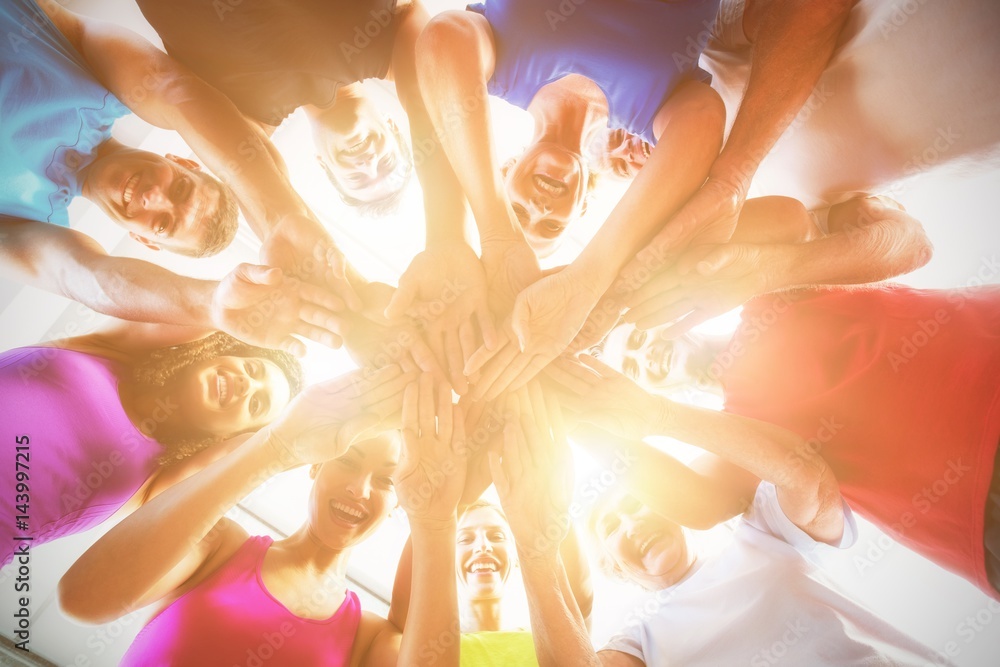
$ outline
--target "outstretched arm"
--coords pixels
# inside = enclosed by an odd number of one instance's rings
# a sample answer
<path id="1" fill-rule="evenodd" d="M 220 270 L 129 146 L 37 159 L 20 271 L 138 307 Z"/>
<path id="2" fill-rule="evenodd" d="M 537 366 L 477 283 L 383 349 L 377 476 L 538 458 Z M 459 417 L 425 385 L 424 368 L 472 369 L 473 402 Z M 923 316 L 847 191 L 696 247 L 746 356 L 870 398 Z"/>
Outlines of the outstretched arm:
<path id="1" fill-rule="evenodd" d="M 633 439 L 637 434 L 669 436 L 698 447 L 750 473 L 741 485 L 742 495 L 748 503 L 753 497 L 753 476 L 771 482 L 777 487 L 779 503 L 788 518 L 817 541 L 836 542 L 842 536 L 844 521 L 839 486 L 829 464 L 799 436 L 778 426 L 732 414 L 713 411 L 677 403 L 647 393 L 626 377 L 590 356 L 584 355 L 580 358 L 593 372 L 589 378 L 582 373 L 564 377 L 559 380 L 583 399 L 579 405 L 589 408 L 580 413 L 580 418 Z M 646 406 L 637 411 L 636 405 Z"/>
<path id="2" fill-rule="evenodd" d="M 253 489 L 277 473 L 308 463 L 318 463 L 339 455 L 379 417 L 399 410 L 404 385 L 412 378 L 391 367 L 366 380 L 356 373 L 311 386 L 296 398 L 278 421 L 255 435 L 221 459 L 156 496 L 102 537 L 73 565 L 60 582 L 59 591 L 62 607 L 72 616 L 91 623 L 106 622 L 172 594 L 192 578 L 200 565 L 218 548 L 216 526 L 227 527 L 224 514 Z M 357 416 L 369 412 L 374 418 Z"/>
<path id="3" fill-rule="evenodd" d="M 678 335 L 704 321 L 738 306 L 759 294 L 805 286 L 862 284 L 884 280 L 913 271 L 930 261 L 932 247 L 920 223 L 905 212 L 874 197 L 851 200 L 833 207 L 828 219 L 829 233 L 817 233 L 806 242 L 778 241 L 758 219 L 744 229 L 744 215 L 737 230 L 740 242 L 692 249 L 682 257 L 675 268 L 654 278 L 635 293 L 626 321 L 634 321 L 642 329 L 682 319 L 661 335 Z M 772 227 L 789 229 L 784 222 L 771 217 Z M 777 212 L 789 208 L 778 199 Z M 758 200 L 752 200 L 743 208 L 745 212 Z"/>
<path id="4" fill-rule="evenodd" d="M 324 289 L 285 278 L 279 270 L 242 263 L 221 281 L 199 280 L 175 274 L 158 266 L 137 259 L 108 256 L 92 238 L 73 230 L 35 221 L 0 217 L 0 275 L 77 301 L 100 313 L 127 320 L 188 326 L 224 331 L 246 342 L 264 347 L 281 348 L 301 355 L 305 346 L 291 335 L 296 334 L 327 344 L 339 343 L 339 320 L 334 314 L 344 304 Z"/>
<path id="5" fill-rule="evenodd" d="M 725 147 L 711 170 L 711 179 L 729 186 L 731 194 L 741 205 L 757 167 L 791 123 L 810 95 L 832 56 L 839 37 L 856 0 L 832 0 L 817 3 L 806 0 L 751 0 L 747 5 L 743 26 L 753 46 L 750 74 L 741 104 Z"/>
<path id="6" fill-rule="evenodd" d="M 50 0 L 42 1 L 42 8 L 87 62 L 97 79 L 143 120 L 159 127 L 177 131 L 204 163 L 232 187 L 245 210 L 249 224 L 265 244 L 261 254 L 267 262 L 316 284 L 330 286 L 353 307 L 357 298 L 346 281 L 344 260 L 339 250 L 288 181 L 282 165 L 274 159 L 275 150 L 261 129 L 247 120 L 225 96 L 138 35 L 122 27 L 71 13 Z"/>

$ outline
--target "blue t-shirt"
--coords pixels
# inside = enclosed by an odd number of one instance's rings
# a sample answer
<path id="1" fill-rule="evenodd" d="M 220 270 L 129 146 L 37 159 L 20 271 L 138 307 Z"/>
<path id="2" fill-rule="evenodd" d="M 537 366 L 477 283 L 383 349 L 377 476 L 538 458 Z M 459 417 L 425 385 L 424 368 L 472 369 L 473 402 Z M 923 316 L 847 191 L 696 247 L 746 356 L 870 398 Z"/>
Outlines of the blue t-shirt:
<path id="1" fill-rule="evenodd" d="M 690 0 L 675 2 L 656 0 L 490 0 L 467 8 L 486 17 L 492 29 L 496 48 L 496 67 L 488 86 L 489 92 L 525 110 L 540 88 L 569 74 L 586 76 L 602 89 L 609 105 L 609 128 L 623 128 L 653 144 L 653 121 L 659 108 L 681 82 L 692 79 L 706 81 L 710 76 L 698 67 L 697 62 L 710 34 L 721 0 Z"/>
<path id="2" fill-rule="evenodd" d="M 82 185 L 77 173 L 93 161 L 97 147 L 109 138 L 113 122 L 130 111 L 93 77 L 83 59 L 42 11 L 29 0 L 4 0 L 0 5 L 0 166 L 0 215 L 53 223 L 68 226 L 67 207 L 72 198 L 80 194 Z"/>

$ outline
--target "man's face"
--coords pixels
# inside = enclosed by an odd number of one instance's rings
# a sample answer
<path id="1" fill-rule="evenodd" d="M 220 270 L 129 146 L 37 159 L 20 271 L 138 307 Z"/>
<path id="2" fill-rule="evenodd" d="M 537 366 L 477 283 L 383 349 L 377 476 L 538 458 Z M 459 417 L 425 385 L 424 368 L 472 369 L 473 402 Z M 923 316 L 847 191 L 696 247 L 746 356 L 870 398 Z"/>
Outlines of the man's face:
<path id="1" fill-rule="evenodd" d="M 126 149 L 95 161 L 87 173 L 83 195 L 99 206 L 106 214 L 127 230 L 134 239 L 153 249 L 182 250 L 198 250 L 208 226 L 205 221 L 216 217 L 220 198 L 220 186 L 201 172 L 198 163 L 173 155 L 161 156 L 143 150 Z"/>
<path id="2" fill-rule="evenodd" d="M 645 387 L 665 389 L 685 384 L 695 384 L 698 380 L 688 374 L 687 367 L 688 358 L 697 351 L 697 345 L 691 342 L 695 339 L 689 336 L 672 339 L 665 339 L 658 335 L 662 329 L 640 330 L 629 324 L 620 324 L 609 333 L 603 347 L 602 360 Z"/>
<path id="3" fill-rule="evenodd" d="M 406 184 L 410 166 L 400 146 L 400 136 L 392 121 L 370 112 L 365 105 L 358 114 L 344 122 L 332 122 L 336 119 L 327 116 L 314 132 L 319 161 L 338 188 L 346 197 L 366 203 L 382 200 L 400 190 Z"/>
<path id="4" fill-rule="evenodd" d="M 689 552 L 683 530 L 679 525 L 652 511 L 649 507 L 630 495 L 620 494 L 598 509 L 594 527 L 597 538 L 617 569 L 632 581 L 650 590 L 658 590 L 674 584 L 681 580 L 693 564 L 693 554 Z"/>

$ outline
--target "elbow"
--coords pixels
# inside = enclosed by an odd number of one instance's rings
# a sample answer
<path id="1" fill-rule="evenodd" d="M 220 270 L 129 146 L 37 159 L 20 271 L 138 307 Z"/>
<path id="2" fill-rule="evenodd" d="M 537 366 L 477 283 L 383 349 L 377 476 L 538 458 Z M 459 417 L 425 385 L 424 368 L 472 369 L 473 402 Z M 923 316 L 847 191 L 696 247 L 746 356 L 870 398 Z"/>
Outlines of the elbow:
<path id="1" fill-rule="evenodd" d="M 418 73 L 428 73 L 440 66 L 447 65 L 449 61 L 475 42 L 474 30 L 468 19 L 468 11 L 449 10 L 436 15 L 425 26 L 416 40 L 415 53 Z"/>
<path id="2" fill-rule="evenodd" d="M 100 591 L 97 590 L 92 582 L 88 583 L 85 578 L 73 576 L 72 569 L 61 578 L 57 587 L 57 595 L 59 606 L 64 614 L 78 623 L 86 625 L 100 625 L 115 620 L 116 616 L 110 613 L 99 604 L 95 604 L 100 597 Z"/>

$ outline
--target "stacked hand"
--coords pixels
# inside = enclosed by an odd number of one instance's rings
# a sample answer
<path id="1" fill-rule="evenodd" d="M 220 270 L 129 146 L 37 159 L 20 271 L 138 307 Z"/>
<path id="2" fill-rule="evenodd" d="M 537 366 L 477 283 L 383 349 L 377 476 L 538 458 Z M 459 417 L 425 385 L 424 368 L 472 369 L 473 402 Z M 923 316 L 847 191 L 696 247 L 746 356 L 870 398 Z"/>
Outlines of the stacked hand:
<path id="1" fill-rule="evenodd" d="M 582 286 L 571 266 L 535 282 L 518 295 L 510 319 L 501 332 L 499 345 L 494 351 L 483 347 L 473 355 L 466 367 L 466 373 L 481 372 L 473 392 L 473 397 L 493 400 L 506 390 L 520 388 L 554 359 L 565 351 L 575 337 L 597 301 L 597 296 Z"/>
<path id="2" fill-rule="evenodd" d="M 675 266 L 658 274 L 631 295 L 626 321 L 635 322 L 638 328 L 647 329 L 670 323 L 674 323 L 659 335 L 667 337 L 675 337 L 708 320 L 738 307 L 754 296 L 769 291 L 767 265 L 765 258 L 766 247 L 746 244 L 725 244 L 710 246 L 699 246 L 688 250 Z"/>
<path id="3" fill-rule="evenodd" d="M 398 426 L 398 418 L 404 402 L 404 388 L 418 376 L 415 372 L 405 373 L 397 366 L 389 366 L 366 378 L 363 371 L 356 371 L 328 381 L 311 385 L 292 401 L 279 418 L 267 428 L 268 439 L 275 449 L 278 459 L 290 467 L 303 464 L 321 463 L 344 453 L 353 442 L 368 435 Z"/>
<path id="4" fill-rule="evenodd" d="M 546 375 L 564 390 L 561 394 L 564 405 L 573 412 L 577 421 L 590 424 L 615 435 L 632 440 L 640 440 L 661 430 L 668 422 L 670 403 L 665 399 L 648 393 L 627 377 L 589 355 L 580 355 L 579 361 L 567 359 L 560 360 L 546 369 Z"/>
<path id="5" fill-rule="evenodd" d="M 491 450 L 489 454 L 490 467 L 496 488 L 513 533 L 520 558 L 524 561 L 555 556 L 570 527 L 569 505 L 572 498 L 573 472 L 560 405 L 552 395 L 544 395 L 538 382 L 534 382 L 507 397 L 502 451 Z"/>
<path id="6" fill-rule="evenodd" d="M 286 274 L 318 287 L 327 289 L 342 300 L 350 310 L 356 310 L 361 307 L 361 302 L 349 281 L 350 268 L 345 258 L 325 228 L 314 219 L 305 215 L 286 215 L 271 231 L 260 249 L 260 260 L 265 265 L 281 268 Z"/>
<path id="7" fill-rule="evenodd" d="M 399 280 L 399 287 L 385 310 L 385 317 L 394 321 L 407 315 L 418 323 L 424 339 L 434 354 L 441 368 L 447 369 L 451 383 L 457 393 L 464 394 L 468 386 L 463 371 L 466 361 L 481 344 L 491 349 L 496 346 L 496 334 L 492 316 L 487 301 L 487 282 L 482 263 L 469 246 L 464 241 L 450 241 L 435 245 L 417 255 Z"/>
<path id="8" fill-rule="evenodd" d="M 465 428 L 461 407 L 452 404 L 452 388 L 445 383 L 435 383 L 431 375 L 424 372 L 417 382 L 412 382 L 406 387 L 402 405 L 403 448 L 401 458 L 394 477 L 398 497 L 411 522 L 441 523 L 454 519 L 457 505 L 465 485 L 466 461 Z"/>
<path id="9" fill-rule="evenodd" d="M 220 282 L 214 293 L 211 306 L 212 320 L 215 327 L 245 342 L 263 347 L 279 348 L 300 356 L 305 353 L 305 345 L 291 335 L 295 334 L 337 348 L 342 342 L 343 321 L 338 314 L 344 309 L 344 302 L 326 290 L 285 275 L 281 269 L 248 264 L 241 264 Z"/>

